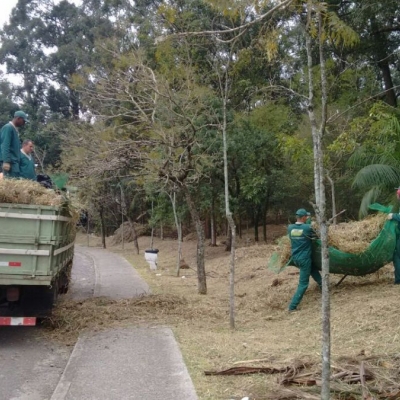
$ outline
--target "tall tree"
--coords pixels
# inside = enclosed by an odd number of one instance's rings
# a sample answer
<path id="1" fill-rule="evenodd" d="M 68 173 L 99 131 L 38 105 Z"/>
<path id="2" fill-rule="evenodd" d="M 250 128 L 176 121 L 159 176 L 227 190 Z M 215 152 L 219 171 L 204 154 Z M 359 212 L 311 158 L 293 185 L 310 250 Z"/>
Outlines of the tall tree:
<path id="1" fill-rule="evenodd" d="M 400 59 L 398 55 L 398 50 L 400 42 L 400 6 L 398 1 L 394 0 L 389 0 L 382 2 L 370 0 L 356 0 L 345 2 L 335 0 L 330 2 L 335 6 L 339 15 L 360 34 L 360 40 L 359 44 L 355 50 L 359 56 L 375 68 L 377 72 L 378 81 L 381 82 L 381 87 L 384 93 L 383 97 L 388 104 L 393 107 L 397 107 L 399 92 L 399 86 L 400 82 L 396 71 L 399 67 Z"/>

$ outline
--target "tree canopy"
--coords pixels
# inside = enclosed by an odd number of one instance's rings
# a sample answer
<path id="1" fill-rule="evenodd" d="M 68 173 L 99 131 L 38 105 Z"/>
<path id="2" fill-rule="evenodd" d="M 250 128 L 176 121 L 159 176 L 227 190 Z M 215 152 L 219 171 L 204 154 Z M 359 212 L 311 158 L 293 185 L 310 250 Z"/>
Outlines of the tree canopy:
<path id="1" fill-rule="evenodd" d="M 307 62 L 305 28 L 306 16 L 303 1 L 253 2 L 251 7 L 247 1 L 175 0 L 171 1 L 85 0 L 78 6 L 67 1 L 19 0 L 7 24 L 1 30 L 0 61 L 8 72 L 0 76 L 1 122 L 6 123 L 17 109 L 25 109 L 33 122 L 21 131 L 21 136 L 35 141 L 41 168 L 48 172 L 66 171 L 76 186 L 96 185 L 105 180 L 113 187 L 125 178 L 137 188 L 141 207 L 130 207 L 131 218 L 139 217 L 148 205 L 146 194 L 149 185 L 159 193 L 179 187 L 188 191 L 201 221 L 215 218 L 215 230 L 224 231 L 221 123 L 223 112 L 219 75 L 223 71 L 229 80 L 229 96 L 226 103 L 229 182 L 229 190 L 233 216 L 239 228 L 244 224 L 255 226 L 255 240 L 266 240 L 266 221 L 287 221 L 298 206 L 308 207 L 313 195 L 313 165 L 307 97 L 309 76 L 318 76 L 321 69 L 317 46 L 313 46 L 311 64 Z M 387 2 L 330 0 L 324 3 L 323 17 L 326 22 L 324 54 L 328 90 L 324 165 L 336 187 L 336 209 L 347 208 L 347 217 L 352 217 L 371 200 L 390 201 L 392 188 L 400 183 L 398 139 L 399 55 L 400 44 L 399 3 L 393 0 Z M 116 205 L 104 212 L 115 227 Z M 315 104 L 317 119 L 321 118 L 320 104 Z M 322 87 L 315 85 L 316 96 L 320 95 Z M 263 236 L 258 235 L 258 226 L 264 226 Z M 7 79 L 12 73 L 20 80 Z M 327 210 L 334 207 L 327 199 Z M 206 222 L 206 237 L 211 234 Z M 181 208 L 187 205 L 181 196 Z"/>

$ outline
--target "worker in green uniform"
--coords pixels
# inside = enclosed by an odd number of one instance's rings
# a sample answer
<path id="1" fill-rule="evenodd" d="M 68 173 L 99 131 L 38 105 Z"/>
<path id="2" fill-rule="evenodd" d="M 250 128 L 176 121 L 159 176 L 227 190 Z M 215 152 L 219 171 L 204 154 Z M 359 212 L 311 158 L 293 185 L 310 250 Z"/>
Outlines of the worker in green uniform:
<path id="1" fill-rule="evenodd" d="M 28 120 L 27 115 L 22 111 L 16 111 L 13 120 L 3 126 L 0 132 L 0 164 L 5 178 L 19 178 L 20 174 L 19 166 L 20 158 L 20 142 L 18 132 L 18 128 L 23 126 Z"/>
<path id="2" fill-rule="evenodd" d="M 34 144 L 32 140 L 27 139 L 22 142 L 19 168 L 20 170 L 20 178 L 36 181 L 35 162 L 33 156 L 34 148 Z"/>
<path id="3" fill-rule="evenodd" d="M 289 311 L 295 311 L 301 301 L 303 296 L 309 285 L 309 280 L 310 276 L 315 280 L 320 287 L 322 287 L 322 279 L 319 272 L 312 264 L 312 241 L 317 237 L 311 226 L 307 221 L 310 215 L 306 210 L 302 208 L 296 211 L 296 223 L 288 226 L 288 235 L 291 241 L 291 255 L 294 263 L 300 270 L 299 281 L 297 289 L 289 305 Z"/>
<path id="4" fill-rule="evenodd" d="M 389 213 L 387 218 L 390 220 L 394 220 L 394 221 L 398 222 L 397 233 L 397 238 L 396 245 L 393 256 L 394 274 L 394 284 L 400 284 L 400 230 L 399 232 L 400 226 L 400 214 L 398 213 Z M 400 199 L 400 187 L 398 188 L 397 189 L 397 197 L 399 201 Z"/>

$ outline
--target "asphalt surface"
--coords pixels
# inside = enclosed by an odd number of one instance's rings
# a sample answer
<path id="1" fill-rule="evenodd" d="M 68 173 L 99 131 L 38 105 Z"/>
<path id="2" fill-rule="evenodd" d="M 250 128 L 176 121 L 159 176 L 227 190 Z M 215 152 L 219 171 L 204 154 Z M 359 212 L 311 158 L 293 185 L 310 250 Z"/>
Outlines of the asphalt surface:
<path id="1" fill-rule="evenodd" d="M 128 400 L 196 400 L 197 398 L 193 385 L 172 332 L 168 327 L 141 327 L 134 326 L 124 329 L 111 329 L 103 332 L 80 336 L 62 376 L 50 400 L 107 400 L 111 399 Z M 94 297 L 103 296 L 115 299 L 131 298 L 148 294 L 149 287 L 125 259 L 101 249 L 91 248 L 77 248 L 76 253 L 83 259 L 90 257 L 95 273 Z M 75 284 L 84 282 L 81 277 Z"/>
<path id="2" fill-rule="evenodd" d="M 118 329 L 102 332 L 92 336 L 80 338 L 73 352 L 69 363 L 51 400 L 104 400 L 109 399 L 174 400 L 193 400 L 197 399 L 189 376 L 170 328 L 157 328 L 144 328 Z"/>
<path id="3" fill-rule="evenodd" d="M 135 326 L 125 329 L 115 329 L 81 336 L 73 349 L 47 339 L 42 327 L 0 327 L 0 400 L 126 400 L 130 399 L 151 400 L 196 400 L 197 396 L 171 329 L 166 327 L 144 328 Z M 145 295 L 149 290 L 148 286 L 125 259 L 101 249 L 80 247 L 76 246 L 69 297 L 78 301 L 95 296 L 104 296 L 116 299 L 128 298 Z"/>
<path id="4" fill-rule="evenodd" d="M 48 339 L 42 326 L 38 325 L 33 327 L 13 326 L 0 326 L 0 400 L 46 400 L 50 399 L 67 364 L 73 348 Z M 95 271 L 93 261 L 85 252 L 79 252 L 79 247 L 75 253 L 71 279 L 71 287 L 67 295 L 69 299 L 82 300 L 92 297 L 94 293 L 95 283 Z"/>
<path id="5" fill-rule="evenodd" d="M 61 344 L 49 342 L 43 334 L 41 326 L 33 327 L 7 326 L 0 329 L 0 400 L 44 400 L 50 398 L 68 361 L 72 349 Z"/>

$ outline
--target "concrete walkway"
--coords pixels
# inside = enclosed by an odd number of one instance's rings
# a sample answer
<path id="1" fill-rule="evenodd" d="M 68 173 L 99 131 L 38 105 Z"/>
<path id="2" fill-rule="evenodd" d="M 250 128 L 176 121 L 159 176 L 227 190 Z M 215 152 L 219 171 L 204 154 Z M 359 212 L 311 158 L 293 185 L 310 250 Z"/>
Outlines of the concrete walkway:
<path id="1" fill-rule="evenodd" d="M 149 287 L 126 259 L 118 255 L 99 248 L 78 247 L 76 251 L 83 253 L 91 258 L 94 266 L 95 274 L 95 278 L 94 297 L 108 297 L 114 299 L 128 299 L 151 293 Z"/>
<path id="2" fill-rule="evenodd" d="M 166 327 L 144 328 L 132 326 L 132 328 L 114 329 L 90 335 L 80 336 L 58 385 L 50 400 L 190 400 L 196 400 L 197 396 L 172 331 Z M 129 298 L 149 293 L 148 286 L 124 258 L 101 249 L 80 247 L 75 250 L 82 256 L 90 257 L 94 266 L 95 280 L 94 296 L 104 296 L 116 299 Z M 74 264 L 73 270 L 82 266 Z"/>

